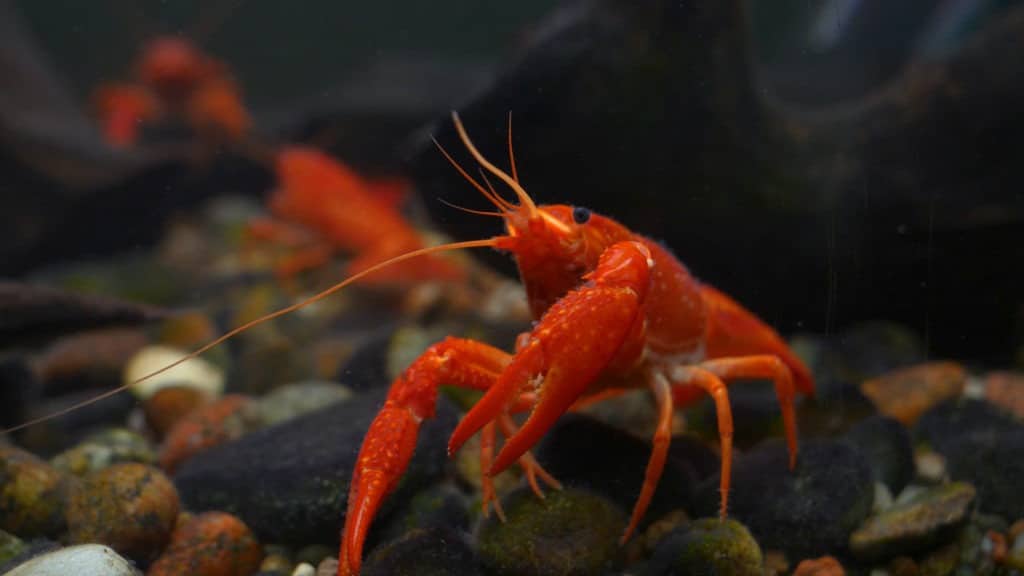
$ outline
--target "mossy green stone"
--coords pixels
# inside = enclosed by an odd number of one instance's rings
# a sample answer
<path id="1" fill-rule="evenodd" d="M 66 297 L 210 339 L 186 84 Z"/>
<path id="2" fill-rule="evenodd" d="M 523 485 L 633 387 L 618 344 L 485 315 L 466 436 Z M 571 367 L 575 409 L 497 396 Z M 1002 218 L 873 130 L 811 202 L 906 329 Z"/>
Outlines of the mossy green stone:
<path id="1" fill-rule="evenodd" d="M 112 428 L 89 436 L 86 440 L 54 457 L 50 463 L 59 470 L 79 476 L 103 469 L 117 463 L 130 462 L 152 465 L 156 463 L 157 459 L 155 450 L 143 436 L 135 432 L 121 428 Z"/>
<path id="2" fill-rule="evenodd" d="M 762 552 L 757 542 L 745 526 L 732 519 L 703 518 L 681 526 L 664 537 L 655 550 L 647 574 L 691 574 L 707 576 L 760 576 L 764 573 Z"/>
<path id="3" fill-rule="evenodd" d="M 502 503 L 508 521 L 502 522 L 493 514 L 480 528 L 478 539 L 478 552 L 483 564 L 496 576 L 529 574 L 539 576 L 582 576 L 604 574 L 615 561 L 620 549 L 618 542 L 627 521 L 625 513 L 609 500 L 587 491 L 571 488 L 560 491 L 549 491 L 542 501 L 526 486 L 509 494 Z"/>
<path id="4" fill-rule="evenodd" d="M 12 446 L 0 446 L 0 528 L 24 538 L 43 536 L 55 537 L 64 529 L 65 523 L 63 510 L 66 496 L 66 480 L 64 474 L 32 454 Z"/>

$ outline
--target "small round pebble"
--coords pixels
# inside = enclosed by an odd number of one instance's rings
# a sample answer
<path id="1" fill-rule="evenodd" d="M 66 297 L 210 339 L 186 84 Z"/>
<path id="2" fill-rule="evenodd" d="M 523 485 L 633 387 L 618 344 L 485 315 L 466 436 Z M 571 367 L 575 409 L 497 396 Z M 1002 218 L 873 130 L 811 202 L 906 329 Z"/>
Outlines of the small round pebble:
<path id="1" fill-rule="evenodd" d="M 135 432 L 122 428 L 113 428 L 91 435 L 78 445 L 57 455 L 50 462 L 57 469 L 78 476 L 103 469 L 115 463 L 134 462 L 145 464 L 156 464 L 156 454 L 153 448 L 143 436 Z"/>
<path id="2" fill-rule="evenodd" d="M 259 571 L 271 574 L 291 574 L 296 564 L 293 560 L 288 549 L 282 546 L 276 545 L 268 545 L 264 547 L 265 556 L 260 564 Z"/>
<path id="3" fill-rule="evenodd" d="M 250 402 L 249 398 L 241 395 L 229 395 L 219 400 L 201 407 L 191 412 L 176 423 L 166 436 L 159 458 L 161 467 L 169 473 L 173 473 L 181 463 L 197 454 L 210 448 L 241 436 L 245 432 L 246 424 L 244 411 Z"/>
<path id="4" fill-rule="evenodd" d="M 160 438 L 164 437 L 180 419 L 210 400 L 205 392 L 197 388 L 184 385 L 167 385 L 153 393 L 143 404 L 143 410 L 147 423 Z"/>
<path id="5" fill-rule="evenodd" d="M 165 551 L 150 568 L 146 576 L 171 576 L 185 574 L 196 576 L 248 576 L 258 569 L 263 558 L 262 548 L 250 529 L 238 517 L 222 512 L 206 512 L 188 519 L 177 526 Z"/>
<path id="6" fill-rule="evenodd" d="M 45 553 L 34 557 L 10 571 L 3 576 L 141 576 L 141 573 L 134 568 L 131 562 L 122 557 L 109 547 L 97 544 L 76 545 Z"/>
<path id="7" fill-rule="evenodd" d="M 155 345 L 144 348 L 134 355 L 125 367 L 122 380 L 127 384 L 131 384 L 130 389 L 137 398 L 146 399 L 161 388 L 172 385 L 187 385 L 198 389 L 212 397 L 220 397 L 224 388 L 224 373 L 211 363 L 201 358 L 191 358 L 174 367 L 141 382 L 136 381 L 149 374 L 183 358 L 188 352 L 171 347 Z"/>
<path id="8" fill-rule="evenodd" d="M 700 574 L 708 576 L 761 576 L 763 572 L 763 559 L 760 547 L 746 527 L 732 519 L 722 521 L 716 518 L 705 518 L 680 526 L 662 539 L 643 573 L 646 576 L 668 576 L 676 574 Z"/>
<path id="9" fill-rule="evenodd" d="M 63 511 L 66 484 L 64 474 L 30 453 L 15 447 L 0 445 L 0 528 L 24 538 L 40 536 L 55 536 L 60 533 L 65 525 Z"/>
<path id="10" fill-rule="evenodd" d="M 838 560 L 831 556 L 826 556 L 815 559 L 807 559 L 801 562 L 795 570 L 793 576 L 844 576 L 845 572 Z"/>
<path id="11" fill-rule="evenodd" d="M 173 484 L 159 469 L 136 463 L 126 463 L 115 465 L 87 476 L 70 493 L 67 511 L 67 519 L 71 543 L 102 543 L 138 562 L 148 562 L 157 557 L 169 539 L 179 511 L 179 499 Z"/>
<path id="12" fill-rule="evenodd" d="M 478 553 L 483 564 L 495 575 L 580 576 L 603 574 L 613 563 L 620 549 L 618 541 L 626 525 L 626 514 L 606 498 L 580 489 L 570 488 L 560 491 L 549 491 L 543 501 L 528 488 L 524 487 L 508 495 L 502 502 L 508 522 L 501 522 L 494 514 L 480 526 L 478 538 Z"/>

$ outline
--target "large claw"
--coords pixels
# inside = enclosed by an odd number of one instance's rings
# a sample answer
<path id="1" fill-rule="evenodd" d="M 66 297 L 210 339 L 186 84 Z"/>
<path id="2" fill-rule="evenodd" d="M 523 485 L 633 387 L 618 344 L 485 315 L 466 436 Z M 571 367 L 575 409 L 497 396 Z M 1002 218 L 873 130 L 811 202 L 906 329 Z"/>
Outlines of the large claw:
<path id="1" fill-rule="evenodd" d="M 549 309 L 496 383 L 460 422 L 449 442 L 449 452 L 453 453 L 469 438 L 488 423 L 500 417 L 517 394 L 535 386 L 538 400 L 522 428 L 507 440 L 488 473 L 492 475 L 499 473 L 527 452 L 571 405 L 582 396 L 610 362 L 624 349 L 638 354 L 639 348 L 623 345 L 627 338 L 642 334 L 637 323 L 643 324 L 642 306 L 649 284 L 650 254 L 646 247 L 636 242 L 620 242 L 607 249 L 585 285 L 569 293 Z"/>
<path id="2" fill-rule="evenodd" d="M 359 573 L 363 545 L 371 522 L 386 495 L 392 490 L 406 468 L 415 448 L 420 420 L 405 407 L 395 406 L 390 399 L 372 423 L 358 457 L 350 488 L 345 529 L 343 534 L 339 556 L 339 576 L 352 576 Z"/>

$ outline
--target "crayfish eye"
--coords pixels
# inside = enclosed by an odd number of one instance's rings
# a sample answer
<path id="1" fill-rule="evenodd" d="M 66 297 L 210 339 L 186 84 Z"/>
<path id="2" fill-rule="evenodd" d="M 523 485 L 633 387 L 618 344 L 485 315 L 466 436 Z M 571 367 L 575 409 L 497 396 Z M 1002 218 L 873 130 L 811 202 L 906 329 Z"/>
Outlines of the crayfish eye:
<path id="1" fill-rule="evenodd" d="M 581 207 L 575 207 L 572 213 L 573 219 L 575 223 L 580 225 L 584 224 L 588 222 L 591 216 L 591 212 L 589 209 Z"/>

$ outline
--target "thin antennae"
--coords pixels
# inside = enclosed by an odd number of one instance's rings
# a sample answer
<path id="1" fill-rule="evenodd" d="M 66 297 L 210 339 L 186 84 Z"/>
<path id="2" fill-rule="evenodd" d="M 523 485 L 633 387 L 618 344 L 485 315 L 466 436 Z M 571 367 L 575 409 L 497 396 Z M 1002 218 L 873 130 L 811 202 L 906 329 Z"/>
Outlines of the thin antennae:
<path id="1" fill-rule="evenodd" d="M 513 149 L 512 140 L 512 113 L 510 109 L 507 116 L 507 136 L 508 144 L 507 142 L 512 178 L 517 182 L 519 182 Z"/>
<path id="2" fill-rule="evenodd" d="M 435 145 L 441 152 L 452 166 L 482 194 L 503 211 L 514 211 L 516 207 L 496 194 L 492 188 L 490 193 L 480 184 L 467 173 L 462 167 L 432 135 L 431 138 Z"/>
<path id="3" fill-rule="evenodd" d="M 502 236 L 486 239 L 457 242 L 428 247 L 406 253 L 381 262 L 297 303 L 282 308 L 245 323 L 227 332 L 208 343 L 165 366 L 149 373 L 133 381 L 71 406 L 1 431 L 5 434 L 26 428 L 62 416 L 75 410 L 110 397 L 146 380 L 165 372 L 207 351 L 229 339 L 255 326 L 303 308 L 324 299 L 359 279 L 367 275 L 393 264 L 416 257 L 437 252 L 479 247 L 493 247 Z"/>
<path id="4" fill-rule="evenodd" d="M 476 148 L 468 136 L 456 111 L 452 111 L 452 117 L 453 121 L 463 143 L 476 160 L 490 172 L 502 180 L 515 191 L 522 205 L 528 209 L 531 215 L 537 215 L 537 210 L 536 206 L 530 197 L 517 181 L 506 173 L 495 166 L 484 157 Z"/>
<path id="5" fill-rule="evenodd" d="M 478 171 L 491 193 L 498 197 L 498 194 L 487 176 L 485 171 L 482 168 L 478 167 Z"/>
<path id="6" fill-rule="evenodd" d="M 454 204 L 442 198 L 437 198 L 438 201 L 454 209 L 473 214 L 485 216 L 495 216 L 504 218 L 505 215 L 501 212 L 487 211 L 472 209 Z"/>

